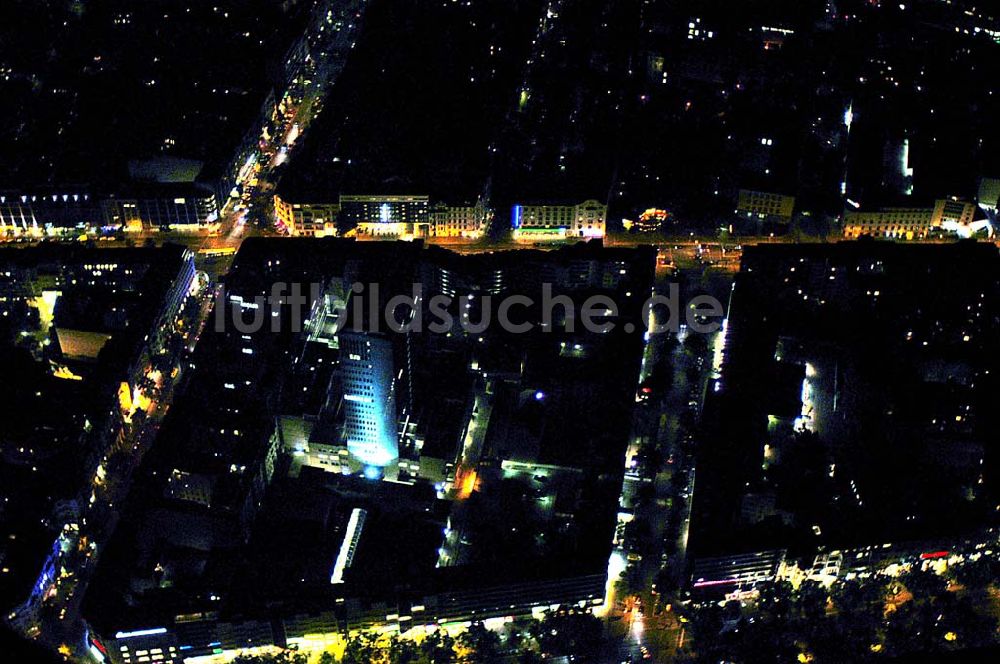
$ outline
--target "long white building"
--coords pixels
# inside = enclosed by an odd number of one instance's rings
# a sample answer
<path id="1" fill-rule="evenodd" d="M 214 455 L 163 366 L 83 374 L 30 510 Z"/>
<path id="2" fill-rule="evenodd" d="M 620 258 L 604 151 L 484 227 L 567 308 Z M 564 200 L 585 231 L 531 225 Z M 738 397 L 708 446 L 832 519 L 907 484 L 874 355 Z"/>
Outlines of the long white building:
<path id="1" fill-rule="evenodd" d="M 512 223 L 514 239 L 520 241 L 534 241 L 598 238 L 604 237 L 606 232 L 607 206 L 595 200 L 588 200 L 575 205 L 557 204 L 517 204 L 512 209 Z"/>

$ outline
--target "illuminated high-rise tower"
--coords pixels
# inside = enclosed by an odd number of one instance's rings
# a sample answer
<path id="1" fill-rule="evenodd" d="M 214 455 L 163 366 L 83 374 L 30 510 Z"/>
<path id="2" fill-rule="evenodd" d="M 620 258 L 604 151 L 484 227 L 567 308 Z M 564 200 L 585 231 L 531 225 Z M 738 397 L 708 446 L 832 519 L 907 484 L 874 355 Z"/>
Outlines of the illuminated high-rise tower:
<path id="1" fill-rule="evenodd" d="M 396 403 L 395 399 L 393 345 L 390 340 L 378 335 L 365 333 L 345 332 L 340 334 L 341 364 L 345 405 L 345 430 L 348 450 L 358 461 L 368 467 L 383 468 L 397 460 L 399 456 Z"/>

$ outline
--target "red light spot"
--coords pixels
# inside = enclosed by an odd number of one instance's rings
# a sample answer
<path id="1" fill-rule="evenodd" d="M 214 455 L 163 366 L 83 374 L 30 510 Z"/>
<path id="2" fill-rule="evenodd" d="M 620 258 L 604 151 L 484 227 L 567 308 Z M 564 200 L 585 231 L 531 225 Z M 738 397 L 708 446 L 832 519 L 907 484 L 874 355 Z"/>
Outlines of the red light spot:
<path id="1" fill-rule="evenodd" d="M 949 556 L 950 555 L 950 551 L 939 551 L 935 552 L 922 553 L 919 558 L 923 560 L 937 559 Z"/>

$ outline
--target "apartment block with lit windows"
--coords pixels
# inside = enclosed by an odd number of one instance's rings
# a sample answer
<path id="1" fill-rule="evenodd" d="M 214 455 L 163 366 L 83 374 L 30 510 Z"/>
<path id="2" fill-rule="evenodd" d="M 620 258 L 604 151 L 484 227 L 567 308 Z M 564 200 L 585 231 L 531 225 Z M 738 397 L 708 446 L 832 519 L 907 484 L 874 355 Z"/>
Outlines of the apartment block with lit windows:
<path id="1" fill-rule="evenodd" d="M 276 195 L 274 199 L 274 207 L 275 217 L 278 227 L 292 236 L 317 237 L 329 237 L 338 235 L 337 223 L 341 208 L 339 202 L 327 203 L 297 203 L 286 200 Z"/>
<path id="2" fill-rule="evenodd" d="M 154 229 L 170 229 L 180 231 L 193 231 L 204 230 L 219 223 L 219 207 L 215 194 L 208 188 L 186 185 L 162 185 L 135 187 L 118 195 L 107 196 L 101 202 L 105 225 L 131 231 Z"/>
<path id="3" fill-rule="evenodd" d="M 890 207 L 873 210 L 851 210 L 846 212 L 844 218 L 843 233 L 845 237 L 855 239 L 864 235 L 894 239 L 917 240 L 926 238 L 934 231 L 955 232 L 962 234 L 963 229 L 971 228 L 974 220 L 976 208 L 973 204 L 950 199 L 942 199 L 935 202 L 934 207 Z"/>
<path id="4" fill-rule="evenodd" d="M 559 204 L 515 204 L 512 213 L 512 223 L 515 240 L 555 240 L 575 238 L 600 238 L 606 234 L 607 206 L 595 200 L 588 200 L 575 205 Z"/>
<path id="5" fill-rule="evenodd" d="M 786 222 L 790 221 L 793 215 L 796 201 L 795 197 L 776 193 L 748 190 L 739 190 L 736 213 L 752 217 L 756 216 L 761 219 L 772 219 L 776 218 Z"/>
<path id="6" fill-rule="evenodd" d="M 355 228 L 357 236 L 368 237 L 401 238 L 424 237 L 428 235 L 430 224 L 430 207 L 429 196 L 423 195 L 340 195 L 341 214 L 348 227 Z"/>
<path id="7" fill-rule="evenodd" d="M 480 200 L 473 205 L 454 205 L 440 204 L 434 207 L 430 216 L 430 236 L 441 238 L 462 238 L 477 239 L 482 236 L 486 226 L 489 212 Z"/>

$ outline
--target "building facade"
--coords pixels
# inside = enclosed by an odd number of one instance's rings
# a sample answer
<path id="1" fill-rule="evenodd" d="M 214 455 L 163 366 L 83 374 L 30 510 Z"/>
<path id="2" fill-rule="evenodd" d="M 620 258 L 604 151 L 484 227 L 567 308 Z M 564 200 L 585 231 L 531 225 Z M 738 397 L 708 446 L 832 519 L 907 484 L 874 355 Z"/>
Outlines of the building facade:
<path id="1" fill-rule="evenodd" d="M 345 436 L 349 453 L 365 466 L 383 468 L 398 460 L 399 454 L 396 402 L 395 398 L 393 346 L 389 340 L 372 334 L 356 333 L 341 333 L 340 338 L 345 414 Z"/>
<path id="2" fill-rule="evenodd" d="M 150 188 L 107 197 L 101 203 L 105 225 L 135 232 L 151 229 L 169 229 L 181 231 L 194 231 L 206 229 L 219 222 L 219 209 L 215 195 L 211 190 L 193 186 Z"/>
<path id="3" fill-rule="evenodd" d="M 986 210 L 995 212 L 1000 206 L 1000 179 L 996 178 L 982 178 L 980 181 L 977 198 L 980 207 Z"/>
<path id="4" fill-rule="evenodd" d="M 954 199 L 944 199 L 936 201 L 932 218 L 932 226 L 947 229 L 951 226 L 956 225 L 967 226 L 973 223 L 976 207 L 974 204 L 959 200 Z"/>
<path id="5" fill-rule="evenodd" d="M 434 207 L 431 213 L 429 232 L 430 237 L 447 238 L 460 238 L 477 239 L 483 236 L 487 223 L 488 213 L 481 200 L 473 205 L 449 205 L 441 204 Z"/>
<path id="6" fill-rule="evenodd" d="M 7 239 L 23 237 L 64 236 L 104 230 L 104 219 L 97 201 L 86 191 L 61 191 L 57 192 L 0 192 L 0 238 Z"/>
<path id="7" fill-rule="evenodd" d="M 438 238 L 477 239 L 482 236 L 488 223 L 489 211 L 481 200 L 474 203 L 452 205 L 440 202 L 432 204 L 429 196 L 363 195 L 341 195 L 336 203 L 297 203 L 276 195 L 274 199 L 275 220 L 279 228 L 292 236 L 327 237 L 339 235 L 338 220 L 350 229 L 349 233 L 365 238 L 393 239 Z"/>
<path id="8" fill-rule="evenodd" d="M 341 211 L 345 224 L 356 229 L 356 235 L 364 237 L 406 238 L 427 237 L 430 229 L 430 206 L 429 197 L 425 195 L 341 195 L 340 200 Z"/>
<path id="9" fill-rule="evenodd" d="M 934 207 L 891 207 L 868 211 L 849 211 L 845 213 L 843 232 L 845 237 L 855 239 L 864 235 L 894 239 L 913 240 L 924 239 L 934 231 L 955 232 L 962 234 L 963 229 L 972 228 L 976 208 L 973 204 L 952 199 L 943 199 L 935 202 Z"/>
<path id="10" fill-rule="evenodd" d="M 573 239 L 571 238 L 600 238 L 606 234 L 607 206 L 595 200 L 588 200 L 576 205 L 532 204 L 518 204 L 513 207 L 512 220 L 514 239 L 527 241 Z"/>
<path id="11" fill-rule="evenodd" d="M 737 214 L 742 214 L 749 217 L 756 217 L 760 219 L 775 219 L 786 222 L 790 221 L 793 215 L 795 206 L 795 197 L 774 193 L 741 189 L 738 194 Z"/>
<path id="12" fill-rule="evenodd" d="M 520 619 L 540 619 L 555 606 L 577 606 L 590 612 L 604 603 L 606 575 L 598 574 L 531 583 L 515 583 L 478 590 L 446 591 L 377 604 L 349 598 L 326 611 L 285 615 L 275 620 L 254 619 L 222 620 L 214 613 L 201 613 L 172 621 L 168 625 L 110 633 L 98 641 L 113 664 L 128 664 L 189 659 L 203 662 L 215 657 L 228 658 L 251 649 L 283 645 L 308 653 L 335 647 L 349 633 L 383 629 L 400 633 L 480 621 L 492 628 Z M 354 527 L 349 534 L 353 535 L 360 530 Z"/>
<path id="13" fill-rule="evenodd" d="M 337 222 L 341 208 L 339 202 L 333 203 L 294 203 L 286 200 L 276 195 L 274 199 L 275 220 L 279 228 L 292 236 L 317 237 L 331 237 L 338 235 Z"/>
<path id="14" fill-rule="evenodd" d="M 926 238 L 932 228 L 933 208 L 885 208 L 872 211 L 848 211 L 844 217 L 844 237 L 855 239 L 863 235 L 911 240 Z"/>
<path id="15" fill-rule="evenodd" d="M 0 193 L 0 238 L 77 236 L 83 234 L 112 234 L 120 230 L 139 231 L 155 228 L 193 231 L 208 229 L 219 221 L 219 210 L 215 194 L 211 190 L 193 185 L 142 185 L 120 194 L 99 195 L 81 191 L 57 193 Z"/>

